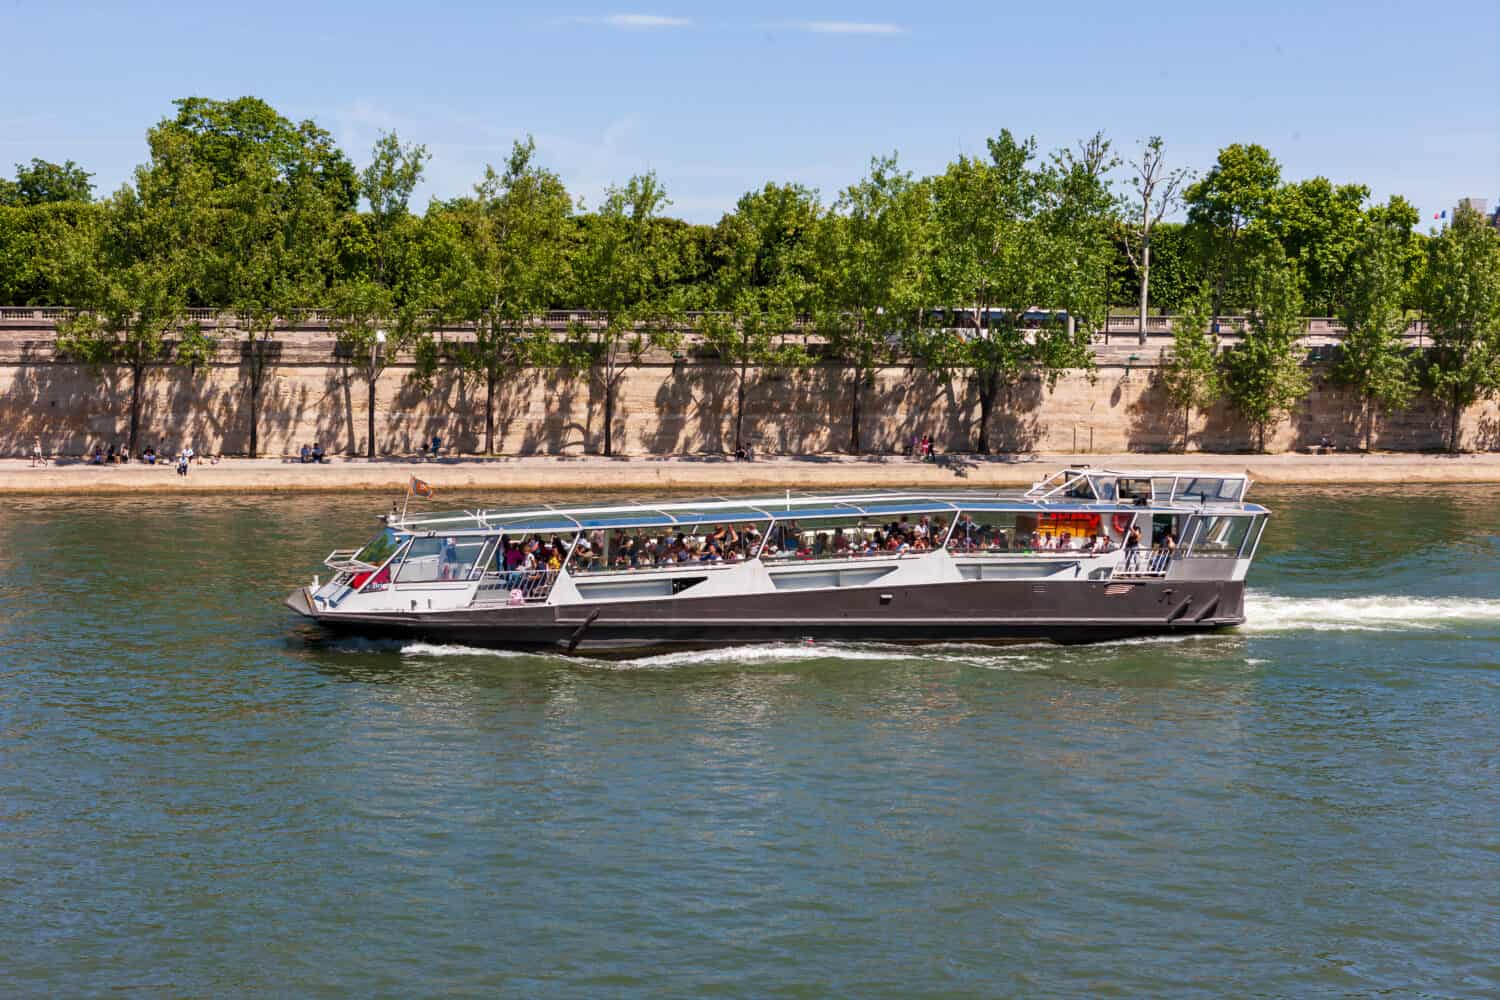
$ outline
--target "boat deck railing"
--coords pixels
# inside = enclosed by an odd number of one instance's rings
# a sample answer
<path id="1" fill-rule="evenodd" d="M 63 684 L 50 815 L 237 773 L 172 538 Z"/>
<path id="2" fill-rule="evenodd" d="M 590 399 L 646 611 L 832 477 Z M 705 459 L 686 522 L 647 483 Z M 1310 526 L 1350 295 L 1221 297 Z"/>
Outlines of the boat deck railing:
<path id="1" fill-rule="evenodd" d="M 324 561 L 324 565 L 335 571 L 353 573 L 371 571 L 380 568 L 361 561 L 355 558 L 361 549 L 346 549 L 331 551 Z"/>
<path id="2" fill-rule="evenodd" d="M 1139 549 L 1127 551 L 1112 575 L 1117 578 L 1157 578 L 1165 576 L 1173 556 L 1173 551 L 1163 548 L 1157 548 L 1145 551 Z"/>
<path id="3" fill-rule="evenodd" d="M 513 604 L 540 603 L 546 601 L 560 571 L 551 569 L 534 570 L 494 571 L 486 572 L 476 589 L 473 604 Z"/>

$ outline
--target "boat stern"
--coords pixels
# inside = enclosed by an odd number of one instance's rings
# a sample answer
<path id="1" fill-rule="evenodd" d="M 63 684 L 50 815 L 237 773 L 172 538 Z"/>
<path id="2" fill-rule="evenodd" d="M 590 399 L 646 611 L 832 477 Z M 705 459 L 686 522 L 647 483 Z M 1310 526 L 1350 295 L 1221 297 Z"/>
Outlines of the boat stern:
<path id="1" fill-rule="evenodd" d="M 316 619 L 317 615 L 314 610 L 309 595 L 308 588 L 304 587 L 294 591 L 284 600 L 284 604 L 302 616 Z"/>

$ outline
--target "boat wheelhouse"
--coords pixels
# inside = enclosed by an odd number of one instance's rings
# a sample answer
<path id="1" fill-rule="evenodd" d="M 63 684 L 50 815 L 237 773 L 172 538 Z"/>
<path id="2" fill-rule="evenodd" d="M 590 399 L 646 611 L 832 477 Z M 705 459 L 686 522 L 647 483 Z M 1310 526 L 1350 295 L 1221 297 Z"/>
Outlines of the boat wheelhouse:
<path id="1" fill-rule="evenodd" d="M 1243 583 L 1270 512 L 1244 499 L 1251 483 L 1242 475 L 1080 469 L 1065 469 L 1021 492 L 873 492 L 844 495 L 803 494 L 570 508 L 504 508 L 386 516 L 383 529 L 360 549 L 334 551 L 323 561 L 334 575 L 290 595 L 290 607 L 332 629 L 522 649 L 626 651 L 673 645 L 704 646 L 801 639 L 897 642 L 1093 641 L 1137 635 L 1223 628 L 1243 622 Z"/>

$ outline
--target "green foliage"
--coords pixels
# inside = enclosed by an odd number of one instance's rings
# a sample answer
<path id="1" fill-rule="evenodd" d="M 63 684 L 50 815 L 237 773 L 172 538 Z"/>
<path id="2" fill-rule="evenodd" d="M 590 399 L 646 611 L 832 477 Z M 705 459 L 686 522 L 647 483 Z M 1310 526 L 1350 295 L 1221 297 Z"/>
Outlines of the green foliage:
<path id="1" fill-rule="evenodd" d="M 1375 406 L 1392 408 L 1405 406 L 1417 388 L 1414 362 L 1403 340 L 1408 323 L 1401 303 L 1407 286 L 1414 211 L 1397 197 L 1384 206 L 1374 206 L 1365 213 L 1348 263 L 1339 315 L 1345 330 L 1340 355 L 1332 372 L 1334 379 L 1357 390 L 1365 404 L 1365 449 L 1372 447 Z"/>
<path id="2" fill-rule="evenodd" d="M 814 290 L 815 236 L 821 213 L 816 193 L 800 186 L 770 184 L 741 196 L 734 212 L 725 215 L 715 229 L 706 254 L 713 278 L 705 297 L 712 310 L 702 315 L 699 325 L 706 343 L 713 347 L 722 360 L 738 367 L 734 435 L 736 448 L 743 445 L 743 418 L 747 371 L 749 365 L 787 367 L 805 364 L 810 360 L 802 345 L 788 342 L 786 334 L 810 306 Z"/>
<path id="3" fill-rule="evenodd" d="M 127 185 L 105 204 L 103 212 L 83 217 L 89 221 L 69 231 L 59 254 L 61 281 L 80 312 L 58 324 L 58 348 L 64 354 L 93 365 L 123 365 L 132 375 L 129 440 L 132 450 L 137 446 L 141 394 L 147 366 L 173 359 L 173 347 L 167 336 L 181 325 L 186 307 L 182 277 L 188 256 L 170 211 L 148 203 Z M 202 368 L 213 355 L 216 343 L 195 324 L 184 333 L 176 347 L 175 360 L 196 370 Z"/>
<path id="4" fill-rule="evenodd" d="M 293 124 L 259 98 L 247 97 L 224 101 L 192 96 L 174 101 L 178 114 L 157 124 L 147 134 L 153 164 L 166 174 L 165 186 L 170 190 L 190 172 L 206 171 L 212 189 L 230 188 L 250 178 L 251 172 L 268 167 L 284 192 L 306 183 L 340 213 L 354 210 L 360 187 L 353 165 L 336 146 L 330 133 L 308 120 Z"/>
<path id="5" fill-rule="evenodd" d="M 0 207 L 19 207 L 71 203 L 90 203 L 93 197 L 92 174 L 85 171 L 71 159 L 60 165 L 33 157 L 28 165 L 16 164 L 16 181 L 0 180 Z"/>
<path id="6" fill-rule="evenodd" d="M 437 277 L 447 315 L 475 324 L 474 341 L 446 344 L 447 356 L 463 370 L 486 381 L 486 452 L 494 451 L 494 397 L 499 380 L 528 364 L 562 360 L 552 348 L 550 336 L 536 321 L 569 282 L 568 254 L 573 202 L 558 176 L 534 163 L 535 146 L 531 138 L 515 144 L 502 174 L 488 166 L 473 195 L 427 214 L 446 223 L 453 252 L 451 272 Z M 425 351 L 419 358 L 418 370 L 427 373 L 438 355 Z"/>
<path id="7" fill-rule="evenodd" d="M 916 183 L 909 172 L 899 170 L 895 156 L 873 158 L 868 176 L 845 190 L 817 230 L 817 325 L 826 338 L 827 354 L 852 368 L 853 384 L 851 396 L 851 452 L 861 452 L 861 404 L 864 385 L 874 367 L 891 356 L 893 345 L 916 328 L 923 303 L 923 267 L 928 241 L 928 199 L 925 187 Z"/>
<path id="8" fill-rule="evenodd" d="M 1039 376 L 1051 386 L 1066 368 L 1093 368 L 1090 331 L 1103 321 L 1107 307 L 1113 204 L 1105 177 L 1114 162 L 1107 143 L 1098 135 L 1075 151 L 1061 151 L 1046 164 L 1034 165 L 1035 142 L 1004 131 L 989 143 L 989 161 L 961 157 L 931 181 L 932 254 L 930 290 L 917 282 L 927 303 L 964 306 L 972 329 L 923 329 L 907 341 L 908 349 L 936 371 L 971 371 L 978 392 L 981 411 L 975 446 L 982 454 L 989 451 L 988 427 L 999 392 L 1029 376 Z M 1028 310 L 1044 309 L 1045 321 L 1026 320 Z"/>
<path id="9" fill-rule="evenodd" d="M 31 305 L 56 305 L 71 302 L 71 291 L 64 277 L 65 257 L 73 232 L 80 227 L 97 225 L 104 208 L 98 203 L 60 202 L 32 206 L 0 207 L 0 301 L 10 304 Z"/>
<path id="10" fill-rule="evenodd" d="M 573 254 L 573 275 L 583 300 L 602 313 L 602 319 L 575 325 L 568 338 L 564 358 L 568 367 L 591 370 L 604 392 L 604 455 L 614 455 L 615 397 L 626 370 L 638 365 L 648 349 L 674 349 L 680 341 L 674 325 L 681 313 L 682 295 L 676 285 L 694 254 L 690 232 L 660 215 L 670 202 L 654 172 L 632 177 L 623 187 L 610 187 Z"/>
<path id="11" fill-rule="evenodd" d="M 1349 278 L 1349 270 L 1361 246 L 1364 219 L 1363 206 L 1370 193 L 1366 186 L 1355 184 L 1333 185 L 1326 177 L 1281 185 L 1265 207 L 1263 222 L 1291 260 L 1297 264 L 1304 281 L 1304 298 L 1308 306 L 1322 314 L 1334 315 L 1339 311 L 1341 294 Z"/>
<path id="12" fill-rule="evenodd" d="M 1256 429 L 1258 448 L 1264 452 L 1267 427 L 1287 414 L 1311 389 L 1297 344 L 1302 331 L 1301 279 L 1296 267 L 1273 244 L 1245 263 L 1249 303 L 1249 326 L 1241 344 L 1227 352 L 1224 359 L 1227 394 L 1234 408 Z"/>
<path id="13" fill-rule="evenodd" d="M 1461 446 L 1461 418 L 1464 409 L 1478 400 L 1494 396 L 1500 389 L 1500 237 L 1478 212 L 1466 206 L 1457 210 L 1450 225 L 1427 242 L 1427 265 L 1423 281 L 1424 306 L 1433 344 L 1425 377 L 1433 394 L 1446 403 L 1450 417 L 1449 449 L 1456 452 Z"/>
<path id="14" fill-rule="evenodd" d="M 1192 411 L 1207 409 L 1224 396 L 1225 380 L 1217 347 L 1217 338 L 1209 332 L 1212 315 L 1212 290 L 1206 284 L 1185 301 L 1174 323 L 1172 356 L 1161 366 L 1160 376 L 1168 396 L 1183 412 L 1183 450 L 1187 451 Z"/>
<path id="15" fill-rule="evenodd" d="M 1280 181 L 1280 166 L 1265 148 L 1256 144 L 1233 144 L 1220 150 L 1215 164 L 1208 173 L 1184 191 L 1184 200 L 1188 208 L 1188 221 L 1204 269 L 1214 277 L 1214 316 L 1222 314 L 1229 288 L 1257 252 L 1254 242 L 1243 239 L 1248 228 L 1263 218 L 1275 197 Z"/>

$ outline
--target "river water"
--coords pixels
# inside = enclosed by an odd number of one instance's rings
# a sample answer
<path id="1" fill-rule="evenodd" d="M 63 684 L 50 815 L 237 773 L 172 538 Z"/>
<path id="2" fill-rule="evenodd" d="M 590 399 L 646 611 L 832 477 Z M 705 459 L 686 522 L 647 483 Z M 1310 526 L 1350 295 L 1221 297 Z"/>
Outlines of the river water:
<path id="1" fill-rule="evenodd" d="M 361 496 L 15 501 L 0 520 L 0 986 L 5 995 L 435 995 L 763 997 L 1493 995 L 1500 991 L 1500 519 L 1494 488 L 1260 493 L 1277 512 L 1251 576 L 1247 628 L 1215 637 L 1069 648 L 782 646 L 599 662 L 425 645 L 322 641 L 278 604 L 328 549 L 362 542 L 381 501 Z"/>

